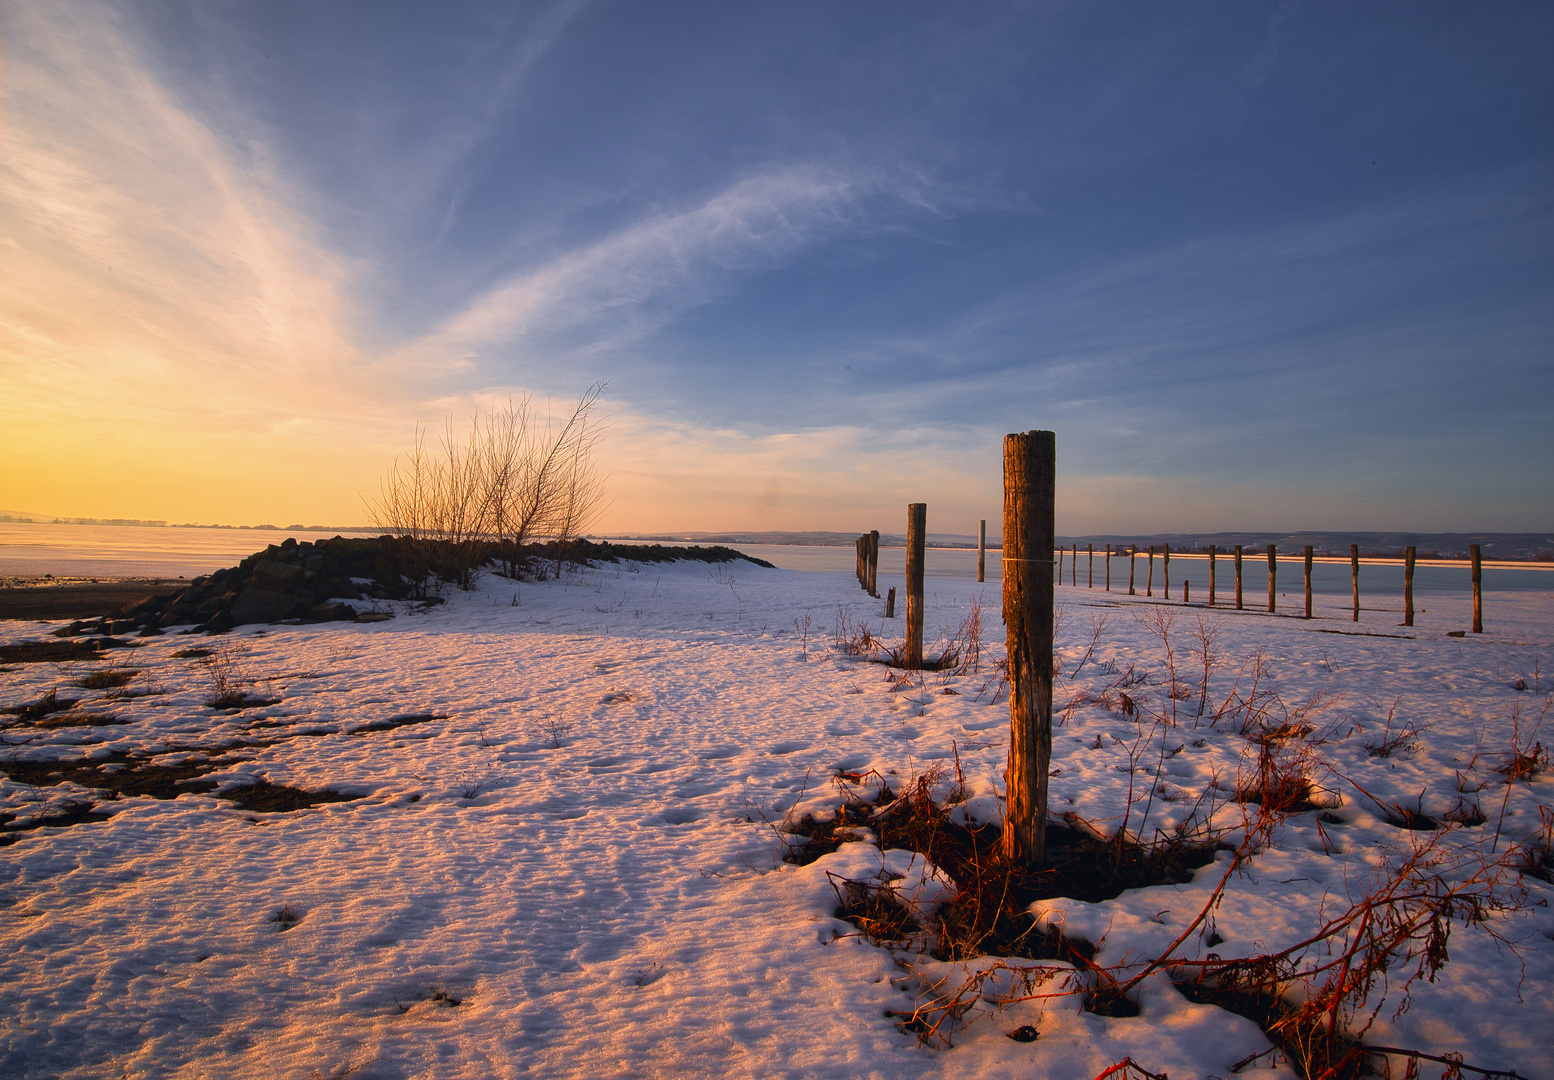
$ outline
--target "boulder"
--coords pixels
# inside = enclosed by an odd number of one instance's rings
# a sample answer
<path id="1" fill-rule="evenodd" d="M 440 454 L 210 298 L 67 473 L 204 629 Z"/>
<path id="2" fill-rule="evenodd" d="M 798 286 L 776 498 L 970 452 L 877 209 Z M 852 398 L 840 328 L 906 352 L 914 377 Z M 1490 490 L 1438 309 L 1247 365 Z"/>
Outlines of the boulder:
<path id="1" fill-rule="evenodd" d="M 258 564 L 254 569 L 252 582 L 253 587 L 272 592 L 286 592 L 302 581 L 303 567 L 274 560 L 266 560 Z"/>
<path id="2" fill-rule="evenodd" d="M 357 617 L 355 609 L 349 604 L 336 602 L 330 603 L 319 603 L 308 610 L 307 617 L 310 621 L 355 621 Z"/>
<path id="3" fill-rule="evenodd" d="M 232 605 L 230 612 L 233 625 L 275 621 L 291 616 L 298 604 L 298 598 L 288 593 L 277 592 L 251 585 L 240 593 Z"/>

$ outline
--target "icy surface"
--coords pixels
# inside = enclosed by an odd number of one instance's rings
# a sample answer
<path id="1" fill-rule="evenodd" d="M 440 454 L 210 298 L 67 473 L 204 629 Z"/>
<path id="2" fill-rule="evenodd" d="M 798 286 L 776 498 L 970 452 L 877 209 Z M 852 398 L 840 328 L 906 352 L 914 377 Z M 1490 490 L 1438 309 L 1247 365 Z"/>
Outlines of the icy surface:
<path id="1" fill-rule="evenodd" d="M 919 858 L 854 842 L 804 868 L 784 864 L 775 824 L 797 803 L 822 814 L 836 802 L 836 770 L 914 774 L 959 754 L 971 793 L 961 815 L 997 820 L 1009 718 L 992 666 L 1003 654 L 996 587 L 940 578 L 929 583 L 928 628 L 954 631 L 982 595 L 985 649 L 980 673 L 892 684 L 884 667 L 844 657 L 832 645 L 839 608 L 890 638 L 902 633 L 844 574 L 679 565 L 591 570 L 540 583 L 488 577 L 442 606 L 375 624 L 250 627 L 219 637 L 170 633 L 86 665 L 17 664 L 0 674 L 0 706 L 26 705 L 52 689 L 119 725 L 6 728 L 2 753 L 18 761 L 157 753 L 168 764 L 229 746 L 212 779 L 226 788 L 254 779 L 359 797 L 287 813 L 249 813 L 209 793 L 103 802 L 104 820 L 23 832 L 0 852 L 0 1075 L 17 1078 L 358 1076 L 363 1078 L 552 1076 L 1091 1077 L 1125 1055 L 1171 1077 L 1228 1076 L 1231 1064 L 1269 1045 L 1251 1021 L 1183 998 L 1161 974 L 1142 984 L 1140 1017 L 1111 1019 L 1080 1011 L 1073 998 L 977 1008 L 947 1050 L 926 1048 L 887 1017 L 946 964 L 869 945 L 841 920 L 827 875 L 887 877 L 930 909 L 942 886 Z M 1246 741 L 1197 712 L 1201 692 L 1198 620 L 1217 637 L 1206 699 L 1211 712 L 1263 650 L 1266 685 L 1295 707 L 1326 691 L 1309 716 L 1325 735 L 1319 779 L 1336 824 L 1297 814 L 1231 885 L 1213 920 L 1223 956 L 1299 941 L 1380 862 L 1421 836 L 1386 822 L 1387 802 L 1439 817 L 1473 803 L 1487 822 L 1449 830 L 1442 844 L 1503 851 L 1540 842 L 1539 810 L 1554 805 L 1554 776 L 1507 785 L 1497 769 L 1548 708 L 1554 596 L 1497 594 L 1484 636 L 1447 637 L 1468 625 L 1466 596 L 1434 596 L 1411 630 L 1393 612 L 1367 611 L 1358 627 L 1327 601 L 1313 620 L 1152 604 L 1143 597 L 1063 586 L 1051 804 L 1106 833 L 1168 831 L 1245 768 Z M 1496 918 L 1521 957 L 1467 926 L 1454 929 L 1450 961 L 1401 1016 L 1388 1004 L 1367 1039 L 1545 1076 L 1547 1032 L 1554 1031 L 1554 927 L 1547 884 L 1529 877 L 1526 909 Z M 1183 931 L 1220 878 L 1222 860 L 1185 885 L 1136 890 L 1104 904 L 1046 901 L 1037 915 L 1099 943 L 1102 964 L 1152 956 Z M 1099 695 L 1132 665 L 1155 681 L 1138 684 L 1147 710 L 1176 710 L 1175 727 L 1153 727 L 1104 704 L 1069 704 L 1082 690 Z M 4 781 L 0 804 L 17 826 L 90 792 Z M 272 704 L 237 710 L 207 708 L 216 671 Z M 1167 696 L 1165 643 L 1142 615 L 1174 613 L 1168 635 L 1186 697 Z M 114 665 L 140 671 L 121 691 L 70 689 L 87 674 Z M 0 639 L 36 639 L 52 626 L 4 623 Z M 1418 731 L 1382 757 L 1366 748 L 1410 724 Z M 1023 1023 L 1041 1029 L 1035 1043 L 1004 1037 Z M 431 715 L 419 723 L 361 731 L 390 718 Z M 1262 1062 L 1241 1076 L 1292 1075 Z M 1204 956 L 1201 934 L 1180 955 Z"/>

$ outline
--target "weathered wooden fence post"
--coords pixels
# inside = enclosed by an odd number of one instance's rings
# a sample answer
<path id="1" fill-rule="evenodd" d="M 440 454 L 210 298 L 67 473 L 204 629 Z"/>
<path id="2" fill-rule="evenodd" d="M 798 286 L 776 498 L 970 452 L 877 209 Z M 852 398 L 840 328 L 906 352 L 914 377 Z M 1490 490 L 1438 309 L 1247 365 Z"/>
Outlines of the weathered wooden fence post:
<path id="1" fill-rule="evenodd" d="M 1351 544 L 1350 554 L 1352 585 L 1352 604 L 1353 610 L 1352 621 L 1358 622 L 1360 615 L 1359 570 L 1359 553 L 1357 544 Z"/>
<path id="2" fill-rule="evenodd" d="M 1110 592 L 1110 563 L 1112 556 L 1112 548 L 1110 543 L 1107 543 L 1105 553 L 1105 591 Z"/>
<path id="3" fill-rule="evenodd" d="M 1072 547 L 1071 564 L 1070 562 L 1071 572 L 1071 586 L 1077 588 L 1077 542 L 1075 542 Z"/>
<path id="4" fill-rule="evenodd" d="M 1155 548 L 1152 544 L 1148 551 L 1146 587 L 1146 597 L 1152 597 L 1152 587 L 1154 566 Z"/>
<path id="5" fill-rule="evenodd" d="M 1208 604 L 1212 608 L 1216 603 L 1216 545 L 1210 544 L 1208 554 L 1208 566 L 1210 575 Z"/>
<path id="6" fill-rule="evenodd" d="M 1044 863 L 1048 784 L 1052 742 L 1053 637 L 1054 590 L 1048 566 L 1055 541 L 1055 434 L 1047 430 L 1005 436 L 1005 467 L 1003 604 L 1010 685 L 1011 744 L 1006 772 L 1006 815 L 1001 839 L 1002 855 L 1009 863 L 1036 867 Z"/>
<path id="7" fill-rule="evenodd" d="M 979 522 L 977 571 L 977 583 L 983 583 L 985 579 L 986 545 L 986 520 L 982 518 Z"/>
<path id="8" fill-rule="evenodd" d="M 1170 594 L 1170 580 L 1169 573 L 1170 551 L 1169 543 L 1164 543 L 1162 554 L 1163 590 L 1163 595 L 1168 601 Z"/>
<path id="9" fill-rule="evenodd" d="M 1128 595 L 1135 595 L 1135 575 L 1137 548 L 1137 545 L 1130 545 L 1128 550 L 1129 564 L 1129 584 Z"/>
<path id="10" fill-rule="evenodd" d="M 1063 562 L 1064 549 L 1055 546 L 1055 553 L 1056 557 L 1055 564 L 1055 580 L 1059 585 L 1061 581 Z"/>
<path id="11" fill-rule="evenodd" d="M 1276 610 L 1276 578 L 1277 572 L 1276 545 L 1271 544 L 1267 545 L 1267 554 L 1269 569 L 1268 600 L 1268 611 L 1273 614 Z"/>
<path id="12" fill-rule="evenodd" d="M 1184 579 L 1183 586 L 1183 604 L 1186 605 L 1190 602 L 1190 579 Z"/>
<path id="13" fill-rule="evenodd" d="M 1479 544 L 1471 544 L 1470 549 L 1472 568 L 1473 602 L 1473 617 L 1472 632 L 1476 634 L 1483 633 L 1482 615 L 1481 570 L 1481 549 Z"/>
<path id="14" fill-rule="evenodd" d="M 1416 548 L 1411 546 L 1405 549 L 1404 597 L 1405 611 L 1404 625 L 1410 627 L 1414 625 L 1413 582 L 1416 558 Z"/>
<path id="15" fill-rule="evenodd" d="M 1243 610 L 1243 546 L 1238 544 L 1235 548 L 1234 554 L 1235 570 L 1235 586 L 1236 610 Z"/>
<path id="16" fill-rule="evenodd" d="M 871 530 L 869 537 L 869 562 L 867 574 L 867 590 L 870 596 L 878 599 L 877 584 L 877 575 L 879 555 L 879 546 L 880 534 L 878 530 Z"/>
<path id="17" fill-rule="evenodd" d="M 1313 547 L 1307 544 L 1304 548 L 1304 589 L 1305 611 L 1304 618 L 1308 620 L 1312 618 L 1312 581 Z"/>
<path id="18" fill-rule="evenodd" d="M 908 528 L 906 562 L 906 636 L 904 666 L 910 670 L 919 670 L 922 665 L 924 610 L 924 570 L 926 539 L 926 504 L 915 503 L 908 506 Z"/>
<path id="19" fill-rule="evenodd" d="M 860 536 L 855 538 L 855 578 L 861 587 L 864 585 L 865 577 L 863 566 L 863 538 Z"/>
<path id="20" fill-rule="evenodd" d="M 895 587 L 890 587 L 887 594 L 885 608 L 885 618 L 890 619 L 895 618 L 896 595 L 897 591 Z"/>
<path id="21" fill-rule="evenodd" d="M 1093 541 L 1087 544 L 1087 588 L 1093 589 L 1093 558 L 1094 554 L 1093 547 Z"/>

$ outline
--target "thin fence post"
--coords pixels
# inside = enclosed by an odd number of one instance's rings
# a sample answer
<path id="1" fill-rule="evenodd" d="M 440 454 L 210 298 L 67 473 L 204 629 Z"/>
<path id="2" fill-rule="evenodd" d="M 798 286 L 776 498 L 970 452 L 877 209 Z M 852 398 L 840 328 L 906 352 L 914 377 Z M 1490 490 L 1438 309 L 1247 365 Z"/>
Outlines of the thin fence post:
<path id="1" fill-rule="evenodd" d="M 1243 545 L 1237 544 L 1234 551 L 1235 575 L 1235 605 L 1237 610 L 1243 610 Z"/>
<path id="2" fill-rule="evenodd" d="M 1052 743 L 1053 634 L 1054 594 L 1052 575 L 1041 563 L 1049 559 L 1054 546 L 1055 435 L 1048 430 L 1005 436 L 1005 463 L 1003 613 L 1006 625 L 1011 727 L 1010 751 L 1006 771 L 1006 814 L 1001 840 L 1002 855 L 1009 864 L 1038 867 L 1044 862 L 1048 783 Z"/>
<path id="3" fill-rule="evenodd" d="M 1128 554 L 1129 556 L 1129 584 L 1128 595 L 1135 595 L 1135 578 L 1137 547 L 1136 545 L 1130 545 Z"/>
<path id="4" fill-rule="evenodd" d="M 1146 597 L 1152 597 L 1152 587 L 1154 567 L 1155 547 L 1151 545 L 1148 552 L 1146 587 Z"/>
<path id="5" fill-rule="evenodd" d="M 1351 544 L 1350 554 L 1352 585 L 1352 605 L 1353 609 L 1352 621 L 1358 623 L 1360 616 L 1359 567 L 1360 569 L 1358 544 Z"/>
<path id="6" fill-rule="evenodd" d="M 1186 605 L 1190 603 L 1190 580 L 1184 578 L 1183 587 L 1183 604 Z"/>
<path id="7" fill-rule="evenodd" d="M 1472 568 L 1473 606 L 1473 617 L 1472 632 L 1476 634 L 1483 634 L 1482 613 L 1482 596 L 1481 585 L 1482 581 L 1481 552 L 1480 544 L 1471 544 L 1470 549 Z"/>
<path id="8" fill-rule="evenodd" d="M 867 586 L 869 595 L 878 599 L 877 584 L 877 577 L 879 554 L 879 546 L 880 534 L 878 530 L 871 530 L 869 537 L 869 561 Z"/>
<path id="9" fill-rule="evenodd" d="M 906 636 L 904 666 L 910 670 L 919 670 L 922 665 L 924 610 L 924 570 L 926 535 L 926 504 L 915 503 L 908 506 L 908 528 L 906 562 Z"/>
<path id="10" fill-rule="evenodd" d="M 1212 608 L 1216 603 L 1216 545 L 1210 544 L 1208 555 L 1208 566 L 1210 575 L 1208 604 Z"/>
<path id="11" fill-rule="evenodd" d="M 1267 545 L 1267 555 L 1269 570 L 1268 599 L 1268 610 L 1270 614 L 1276 612 L 1276 580 L 1277 570 L 1276 545 L 1271 544 Z"/>
<path id="12" fill-rule="evenodd" d="M 1404 598 L 1405 610 L 1405 616 L 1403 625 L 1412 627 L 1414 623 L 1413 582 L 1416 557 L 1416 548 L 1411 546 L 1405 549 Z"/>
<path id="13" fill-rule="evenodd" d="M 897 591 L 895 587 L 890 587 L 887 594 L 885 608 L 885 618 L 890 619 L 895 618 L 896 595 Z"/>
<path id="14" fill-rule="evenodd" d="M 1072 552 L 1070 564 L 1071 574 L 1071 586 L 1077 588 L 1077 541 L 1072 546 Z"/>
<path id="15" fill-rule="evenodd" d="M 1312 581 L 1313 547 L 1307 544 L 1304 548 L 1304 583 L 1305 619 L 1311 619 L 1313 607 L 1312 596 Z"/>
<path id="16" fill-rule="evenodd" d="M 1055 580 L 1059 585 L 1061 581 L 1063 562 L 1063 549 L 1059 546 L 1054 545 L 1056 558 L 1055 561 Z"/>
<path id="17" fill-rule="evenodd" d="M 1105 565 L 1105 591 L 1110 592 L 1110 564 L 1112 556 L 1112 548 L 1110 543 L 1106 543 L 1105 556 L 1104 555 Z"/>
<path id="18" fill-rule="evenodd" d="M 1169 573 L 1170 551 L 1169 543 L 1164 543 L 1162 554 L 1163 595 L 1168 601 L 1170 594 L 1170 580 Z"/>
<path id="19" fill-rule="evenodd" d="M 977 572 L 977 582 L 982 584 L 985 580 L 986 548 L 986 520 L 982 518 L 979 522 Z"/>
<path id="20" fill-rule="evenodd" d="M 1093 589 L 1093 580 L 1094 576 L 1093 569 L 1094 554 L 1093 545 L 1093 541 L 1087 544 L 1087 588 Z"/>

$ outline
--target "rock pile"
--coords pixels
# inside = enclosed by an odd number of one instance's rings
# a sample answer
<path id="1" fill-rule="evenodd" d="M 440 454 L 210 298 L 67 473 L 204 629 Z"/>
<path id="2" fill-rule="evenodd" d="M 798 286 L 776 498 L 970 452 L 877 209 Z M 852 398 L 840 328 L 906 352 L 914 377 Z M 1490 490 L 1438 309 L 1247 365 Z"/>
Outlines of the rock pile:
<path id="1" fill-rule="evenodd" d="M 76 621 L 58 632 L 59 637 L 87 634 L 121 634 L 138 630 L 143 635 L 159 633 L 162 627 L 190 624 L 215 633 L 240 625 L 296 618 L 310 622 L 359 619 L 357 608 L 344 601 L 403 599 L 411 591 L 388 558 L 386 538 L 340 538 L 300 543 L 292 537 L 246 558 L 238 565 L 195 579 L 181 591 L 153 596 L 96 621 Z"/>
<path id="2" fill-rule="evenodd" d="M 196 579 L 180 591 L 151 596 L 99 619 L 77 621 L 56 632 L 56 636 L 159 634 L 165 627 L 182 624 L 217 633 L 245 624 L 294 620 L 306 622 L 382 620 L 388 614 L 361 610 L 373 601 L 402 600 L 418 591 L 401 574 L 392 538 L 335 538 L 308 543 L 291 538 L 248 557 L 237 565 Z M 543 566 L 564 563 L 579 565 L 633 561 L 649 563 L 682 560 L 718 563 L 745 560 L 769 568 L 772 564 L 725 547 L 680 547 L 621 545 L 574 540 L 559 546 L 553 542 L 516 548 L 515 565 Z M 435 596 L 421 600 L 429 605 L 442 602 Z"/>

